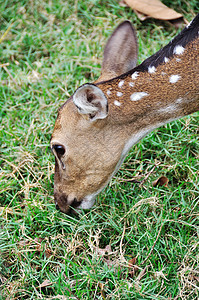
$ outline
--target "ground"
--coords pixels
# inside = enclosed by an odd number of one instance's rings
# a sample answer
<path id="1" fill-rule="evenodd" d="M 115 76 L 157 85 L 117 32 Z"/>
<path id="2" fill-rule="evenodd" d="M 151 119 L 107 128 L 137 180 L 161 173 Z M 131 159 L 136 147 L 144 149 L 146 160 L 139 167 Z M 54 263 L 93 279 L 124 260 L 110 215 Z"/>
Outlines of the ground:
<path id="1" fill-rule="evenodd" d="M 121 6 L 117 0 L 101 1 L 26 0 L 16 1 L 12 0 L 0 3 L 0 116 L 1 120 L 0 137 L 0 299 L 173 299 L 191 300 L 199 298 L 199 262 L 198 216 L 199 188 L 199 140 L 198 113 L 164 126 L 149 135 L 132 149 L 121 168 L 103 192 L 98 197 L 95 205 L 92 210 L 82 212 L 79 216 L 68 216 L 56 211 L 53 201 L 53 185 L 54 159 L 49 147 L 49 143 L 58 109 L 80 84 L 93 81 L 99 76 L 103 50 L 107 39 L 118 24 L 127 19 L 133 23 L 137 31 L 139 47 L 139 63 L 171 40 L 180 30 L 165 22 L 151 19 L 141 22 L 130 8 Z M 198 12 L 197 1 L 168 0 L 163 3 L 182 13 L 189 22 Z M 162 186 L 153 187 L 152 182 L 162 175 L 169 179 L 168 187 Z"/>

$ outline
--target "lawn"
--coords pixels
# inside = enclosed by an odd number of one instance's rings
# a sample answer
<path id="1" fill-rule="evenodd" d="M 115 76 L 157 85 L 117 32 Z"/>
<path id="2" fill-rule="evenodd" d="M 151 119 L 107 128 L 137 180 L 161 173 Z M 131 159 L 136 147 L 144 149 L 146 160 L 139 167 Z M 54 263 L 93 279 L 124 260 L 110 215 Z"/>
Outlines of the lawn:
<path id="1" fill-rule="evenodd" d="M 6 0 L 0 4 L 0 133 L 0 300 L 19 299 L 144 299 L 191 300 L 199 298 L 199 240 L 198 236 L 199 214 L 199 112 L 159 128 L 149 135 L 132 149 L 119 171 L 104 190 L 97 198 L 95 206 L 89 211 L 83 211 L 77 216 L 68 216 L 56 210 L 53 201 L 53 188 L 54 158 L 49 147 L 49 143 L 58 109 L 81 84 L 94 81 L 99 76 L 103 50 L 108 37 L 117 25 L 128 18 L 136 28 L 139 46 L 139 63 L 166 44 L 180 31 L 166 22 L 151 19 L 141 22 L 130 8 L 121 6 L 117 0 L 102 1 L 92 0 L 83 1 L 45 0 Z M 198 1 L 165 0 L 164 3 L 182 13 L 189 22 L 198 12 Z M 161 176 L 166 176 L 169 180 L 168 186 L 153 187 L 152 182 Z"/>

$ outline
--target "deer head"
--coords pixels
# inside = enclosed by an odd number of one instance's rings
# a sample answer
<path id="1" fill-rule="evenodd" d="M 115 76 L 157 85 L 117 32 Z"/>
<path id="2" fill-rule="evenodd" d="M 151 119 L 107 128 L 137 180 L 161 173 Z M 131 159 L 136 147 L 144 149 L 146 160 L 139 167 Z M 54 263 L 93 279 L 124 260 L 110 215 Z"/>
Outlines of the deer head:
<path id="1" fill-rule="evenodd" d="M 56 204 L 63 212 L 67 213 L 73 208 L 77 209 L 81 208 L 86 209 L 92 207 L 96 196 L 106 185 L 117 170 L 131 147 L 150 132 L 164 124 L 199 110 L 199 14 L 188 26 L 165 47 L 136 67 L 137 55 L 137 44 L 134 30 L 127 20 L 117 27 L 108 41 L 104 51 L 104 57 L 102 65 L 102 74 L 95 84 L 85 84 L 77 89 L 73 95 L 59 110 L 51 142 L 51 147 L 55 157 L 54 195 Z"/>

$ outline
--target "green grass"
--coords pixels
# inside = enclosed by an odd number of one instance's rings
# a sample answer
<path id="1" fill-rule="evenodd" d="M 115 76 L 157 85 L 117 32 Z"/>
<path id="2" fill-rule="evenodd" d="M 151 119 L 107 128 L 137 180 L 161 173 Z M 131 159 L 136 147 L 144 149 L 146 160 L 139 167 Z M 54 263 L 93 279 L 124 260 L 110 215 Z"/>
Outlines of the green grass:
<path id="1" fill-rule="evenodd" d="M 129 8 L 120 6 L 116 0 L 104 1 L 70 1 L 56 0 L 48 1 L 8 0 L 0 3 L 0 39 L 11 25 L 11 29 L 0 44 L 0 83 L 0 116 L 1 120 L 0 135 L 0 299 L 138 299 L 179 299 L 190 300 L 199 298 L 198 276 L 199 268 L 198 210 L 199 194 L 199 140 L 198 113 L 167 125 L 155 131 L 134 147 L 119 171 L 106 188 L 98 197 L 96 205 L 89 211 L 82 212 L 79 216 L 70 217 L 55 210 L 53 202 L 53 183 L 54 159 L 49 148 L 49 142 L 58 109 L 80 84 L 96 79 L 99 75 L 103 49 L 106 41 L 117 24 L 126 19 L 131 20 L 138 32 L 140 62 L 171 40 L 179 31 L 165 22 L 149 19 L 142 23 Z M 163 2 L 184 14 L 189 22 L 197 12 L 198 1 L 168 0 Z M 152 187 L 152 181 L 162 175 L 169 178 L 169 187 Z M 127 263 L 136 256 L 138 269 L 133 275 Z M 145 180 L 141 186 L 132 182 L 132 179 Z M 50 280 L 48 286 L 40 286 L 46 280 Z"/>

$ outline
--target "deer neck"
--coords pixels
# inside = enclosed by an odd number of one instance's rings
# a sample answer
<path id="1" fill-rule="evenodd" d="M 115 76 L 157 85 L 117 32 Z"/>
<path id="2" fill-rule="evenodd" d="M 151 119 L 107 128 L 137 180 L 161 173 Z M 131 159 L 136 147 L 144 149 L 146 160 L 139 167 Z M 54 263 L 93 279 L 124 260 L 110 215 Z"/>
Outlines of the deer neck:
<path id="1" fill-rule="evenodd" d="M 131 147 L 153 130 L 167 123 L 185 116 L 199 110 L 199 39 L 196 39 L 184 47 L 182 46 L 173 49 L 172 53 L 169 57 L 165 56 L 158 65 L 149 58 L 140 65 L 129 72 L 111 80 L 97 84 L 107 97 L 109 108 L 109 124 L 116 128 L 118 133 L 118 141 L 123 149 L 121 158 L 118 164 L 118 168 Z"/>
<path id="2" fill-rule="evenodd" d="M 124 125 L 131 128 L 131 132 L 146 131 L 146 135 L 150 131 L 158 127 L 171 121 L 192 113 L 199 110 L 199 55 L 199 39 L 196 39 L 184 47 L 182 46 L 174 47 L 172 55 L 168 57 L 165 56 L 161 62 L 157 65 L 155 61 L 148 59 L 139 66 L 129 72 L 111 80 L 97 84 L 107 97 L 109 106 L 109 115 L 112 122 L 119 125 Z"/>

